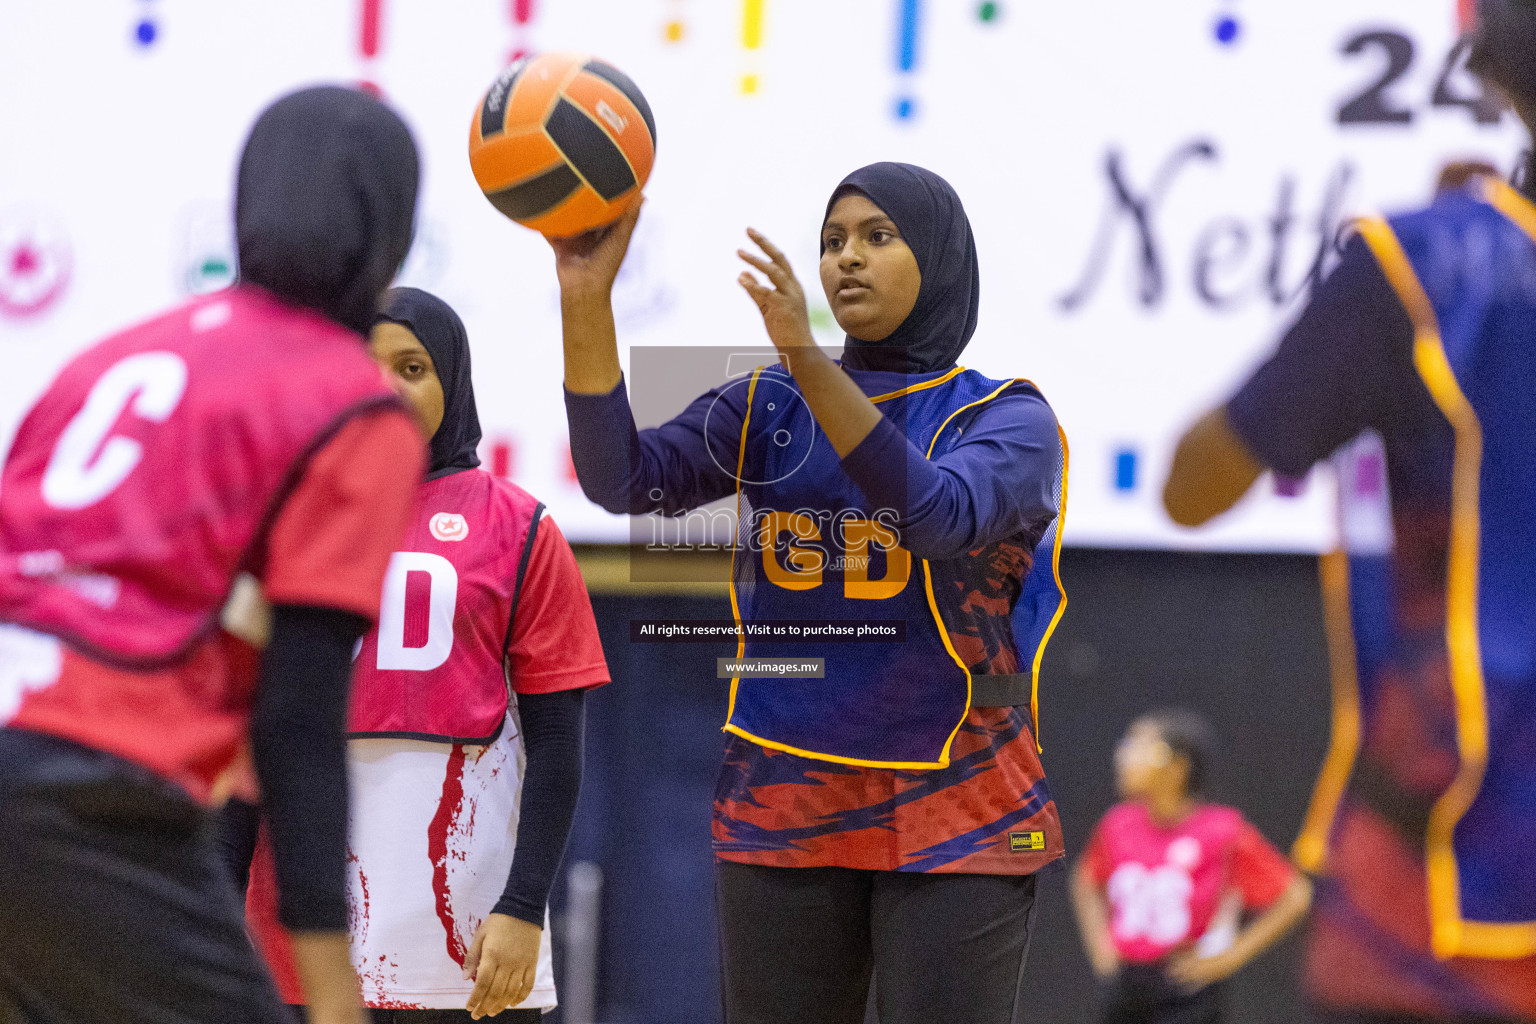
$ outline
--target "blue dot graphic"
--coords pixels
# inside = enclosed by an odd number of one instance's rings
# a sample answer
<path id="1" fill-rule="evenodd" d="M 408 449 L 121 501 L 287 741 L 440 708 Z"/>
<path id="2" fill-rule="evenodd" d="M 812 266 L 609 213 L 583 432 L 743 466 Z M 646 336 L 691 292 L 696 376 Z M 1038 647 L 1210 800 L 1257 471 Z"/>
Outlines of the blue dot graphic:
<path id="1" fill-rule="evenodd" d="M 1240 23 L 1234 18 L 1230 16 L 1224 16 L 1217 21 L 1215 28 L 1215 37 L 1218 42 L 1224 45 L 1231 45 L 1237 41 L 1241 31 Z"/>
<path id="2" fill-rule="evenodd" d="M 899 119 L 905 120 L 913 117 L 915 113 L 915 103 L 911 98 L 905 97 L 901 97 L 896 101 L 895 108 L 895 116 Z"/>
<path id="3" fill-rule="evenodd" d="M 138 24 L 135 31 L 135 36 L 139 44 L 143 46 L 148 46 L 154 43 L 157 35 L 157 29 L 154 23 L 146 19 Z"/>
<path id="4" fill-rule="evenodd" d="M 1133 449 L 1126 448 L 1116 452 L 1114 461 L 1115 475 L 1115 489 L 1123 492 L 1134 490 L 1136 486 L 1137 468 L 1137 455 Z"/>

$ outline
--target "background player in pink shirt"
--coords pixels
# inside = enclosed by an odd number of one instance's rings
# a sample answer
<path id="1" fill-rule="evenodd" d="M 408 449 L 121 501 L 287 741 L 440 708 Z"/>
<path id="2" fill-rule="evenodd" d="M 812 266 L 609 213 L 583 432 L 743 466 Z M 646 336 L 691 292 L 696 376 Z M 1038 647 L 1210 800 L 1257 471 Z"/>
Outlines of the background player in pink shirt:
<path id="1" fill-rule="evenodd" d="M 1107 1024 L 1192 1024 L 1222 1020 L 1222 982 L 1280 938 L 1303 917 L 1311 901 L 1312 885 L 1234 808 L 1200 802 L 1213 747 L 1209 725 L 1189 712 L 1171 711 L 1145 716 L 1129 727 L 1116 752 L 1117 789 L 1124 800 L 1105 813 L 1073 873 L 1070 891 L 1093 970 L 1107 984 L 1101 1019 Z M 1259 914 L 1242 926 L 1246 911 Z"/>

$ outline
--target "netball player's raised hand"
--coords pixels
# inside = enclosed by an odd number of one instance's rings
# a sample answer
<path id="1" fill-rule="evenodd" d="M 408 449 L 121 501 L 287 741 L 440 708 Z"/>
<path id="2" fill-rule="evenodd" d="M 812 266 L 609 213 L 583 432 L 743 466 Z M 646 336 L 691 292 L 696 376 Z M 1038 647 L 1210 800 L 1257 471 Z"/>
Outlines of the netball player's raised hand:
<path id="1" fill-rule="evenodd" d="M 556 256 L 557 277 L 561 288 L 563 302 L 589 300 L 607 300 L 624 259 L 644 201 L 642 196 L 634 207 L 616 221 L 602 228 L 569 238 L 547 238 Z"/>
<path id="2" fill-rule="evenodd" d="M 744 261 L 768 277 L 769 285 L 764 285 L 750 272 L 743 271 L 737 280 L 759 308 L 771 341 L 779 349 L 814 347 L 815 343 L 810 328 L 804 291 L 784 254 L 762 234 L 749 227 L 746 233 L 766 255 L 766 259 L 742 249 L 737 252 Z"/>

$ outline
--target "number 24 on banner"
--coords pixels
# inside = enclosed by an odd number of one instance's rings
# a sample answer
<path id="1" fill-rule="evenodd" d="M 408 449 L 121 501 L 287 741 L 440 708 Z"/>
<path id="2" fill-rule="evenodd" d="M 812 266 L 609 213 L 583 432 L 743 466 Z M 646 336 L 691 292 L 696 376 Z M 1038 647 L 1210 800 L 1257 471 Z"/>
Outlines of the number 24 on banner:
<path id="1" fill-rule="evenodd" d="M 1341 105 L 1336 119 L 1340 125 L 1407 125 L 1413 121 L 1415 111 L 1394 101 L 1388 92 L 1413 66 L 1417 48 L 1411 37 L 1399 31 L 1378 29 L 1360 32 L 1347 39 L 1340 51 L 1346 56 L 1355 57 L 1371 49 L 1379 50 L 1386 58 L 1386 70 Z M 1463 37 L 1451 49 L 1445 58 L 1430 99 L 1432 107 L 1462 107 L 1469 111 L 1478 124 L 1495 124 L 1500 121 L 1504 110 L 1504 102 L 1477 83 L 1477 93 L 1468 96 L 1453 90 L 1452 83 L 1458 72 L 1464 70 L 1471 44 L 1470 38 Z"/>

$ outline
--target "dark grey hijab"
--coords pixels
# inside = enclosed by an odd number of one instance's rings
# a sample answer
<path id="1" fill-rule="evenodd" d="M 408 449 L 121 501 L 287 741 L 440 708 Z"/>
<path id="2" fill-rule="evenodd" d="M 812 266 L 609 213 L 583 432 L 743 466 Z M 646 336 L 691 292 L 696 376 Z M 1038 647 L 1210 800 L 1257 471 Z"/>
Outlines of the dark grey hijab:
<path id="1" fill-rule="evenodd" d="M 311 308 L 364 335 L 373 322 L 380 295 L 398 271 L 411 244 L 418 182 L 418 155 L 410 133 L 399 117 L 381 102 L 359 91 L 337 87 L 314 87 L 290 94 L 273 103 L 257 120 L 244 147 L 238 171 L 235 217 L 240 277 L 296 304 Z"/>

